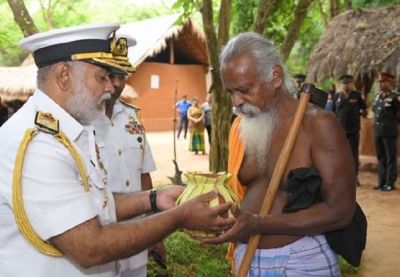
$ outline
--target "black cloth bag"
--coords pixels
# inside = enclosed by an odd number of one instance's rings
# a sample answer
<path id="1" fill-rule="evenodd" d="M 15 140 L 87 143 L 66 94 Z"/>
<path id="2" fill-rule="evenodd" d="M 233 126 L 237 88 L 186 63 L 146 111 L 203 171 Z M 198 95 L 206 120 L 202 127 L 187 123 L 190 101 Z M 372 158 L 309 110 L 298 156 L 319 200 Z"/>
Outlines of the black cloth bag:
<path id="1" fill-rule="evenodd" d="M 326 238 L 330 246 L 337 254 L 341 256 L 350 264 L 356 267 L 360 266 L 361 256 L 366 244 L 367 228 L 367 221 L 365 215 L 357 202 L 356 207 L 352 220 L 346 228 L 337 230 L 330 231 L 325 233 Z M 289 173 L 287 181 L 287 203 L 283 209 L 284 214 L 307 208 L 312 205 L 321 201 L 322 200 L 321 191 L 322 178 L 315 167 L 309 168 L 300 168 L 292 170 Z"/>

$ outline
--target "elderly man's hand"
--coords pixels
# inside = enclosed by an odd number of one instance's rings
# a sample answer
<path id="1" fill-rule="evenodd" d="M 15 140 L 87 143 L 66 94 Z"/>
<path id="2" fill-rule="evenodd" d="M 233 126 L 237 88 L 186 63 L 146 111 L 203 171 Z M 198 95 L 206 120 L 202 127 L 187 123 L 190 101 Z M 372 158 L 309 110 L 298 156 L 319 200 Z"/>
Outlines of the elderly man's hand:
<path id="1" fill-rule="evenodd" d="M 253 233 L 250 232 L 250 231 L 259 229 L 257 226 L 260 221 L 260 215 L 250 213 L 239 208 L 237 203 L 232 203 L 231 211 L 236 219 L 235 223 L 229 228 L 220 233 L 219 233 L 217 237 L 210 238 L 202 237 L 197 237 L 196 239 L 202 242 L 207 243 L 214 244 L 218 244 L 226 242 L 247 241 Z"/>
<path id="2" fill-rule="evenodd" d="M 208 204 L 211 200 L 218 196 L 217 191 L 212 191 L 198 196 L 185 202 L 178 207 L 181 211 L 182 221 L 181 220 L 182 225 L 180 227 L 184 229 L 202 231 L 209 233 L 216 234 L 220 234 L 224 232 L 230 228 L 236 222 L 236 218 L 227 218 L 222 215 L 226 214 L 231 207 L 232 203 L 225 203 L 211 208 Z"/>

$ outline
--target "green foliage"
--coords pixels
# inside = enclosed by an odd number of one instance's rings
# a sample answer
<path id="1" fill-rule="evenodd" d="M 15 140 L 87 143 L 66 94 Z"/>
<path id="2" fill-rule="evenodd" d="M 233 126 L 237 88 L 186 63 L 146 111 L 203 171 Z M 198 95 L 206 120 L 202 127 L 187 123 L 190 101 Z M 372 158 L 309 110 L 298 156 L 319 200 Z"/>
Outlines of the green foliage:
<path id="1" fill-rule="evenodd" d="M 342 276 L 343 277 L 345 277 L 349 275 L 349 274 L 353 274 L 358 273 L 359 269 L 355 267 L 354 267 L 348 263 L 340 256 L 339 257 L 339 261 L 340 269 Z"/>
<path id="2" fill-rule="evenodd" d="M 294 47 L 288 60 L 287 61 L 287 65 L 291 72 L 295 74 L 298 73 L 305 73 L 307 65 L 308 59 L 311 53 L 314 46 L 325 31 L 325 26 L 323 25 L 323 21 L 321 13 L 318 8 L 317 4 L 313 3 L 310 7 L 307 17 L 304 21 L 301 29 L 299 37 Z M 325 4 L 324 9 L 329 9 Z"/>
<path id="3" fill-rule="evenodd" d="M 216 245 L 210 245 L 202 244 L 192 239 L 186 234 L 182 232 L 175 232 L 163 241 L 167 254 L 167 261 L 168 269 L 163 269 L 157 265 L 153 259 L 149 259 L 147 275 L 150 277 L 162 276 L 187 277 L 202 276 L 213 277 L 230 276 L 230 272 L 231 264 L 225 259 L 228 244 Z"/>
<path id="4" fill-rule="evenodd" d="M 237 0 L 233 2 L 232 12 L 236 15 L 232 17 L 232 31 L 231 31 L 233 35 L 243 32 L 249 31 L 251 30 L 256 16 L 257 10 L 258 0 Z"/>
<path id="5" fill-rule="evenodd" d="M 165 4 L 155 4 L 139 5 L 127 0 L 118 2 L 107 0 L 89 1 L 91 0 L 77 0 L 73 1 L 67 0 L 50 1 L 42 0 L 45 9 L 49 9 L 50 21 L 50 28 L 59 28 L 94 22 L 115 22 L 124 23 L 136 21 L 164 15 L 171 14 L 172 10 L 168 8 Z M 0 12 L 2 15 L 2 28 L 0 34 L 0 66 L 19 66 L 26 57 L 28 53 L 21 50 L 18 45 L 18 41 L 23 38 L 22 32 L 14 21 L 12 12 L 6 0 L 0 0 Z M 40 31 L 44 31 L 48 29 L 44 12 L 41 8 L 39 1 L 25 0 L 25 3 L 37 27 Z M 48 7 L 50 2 L 52 6 Z"/>
<path id="6" fill-rule="evenodd" d="M 17 24 L 15 24 L 11 10 L 7 2 L 2 0 L 0 3 L 0 13 L 2 16 L 1 22 L 0 41 L 0 65 L 7 66 L 18 66 L 22 60 L 26 57 L 26 53 L 22 53 L 17 43 L 16 42 L 23 38 L 23 35 Z"/>
<path id="7" fill-rule="evenodd" d="M 172 9 L 182 13 L 184 18 L 188 18 L 189 17 L 198 10 L 198 5 L 197 7 L 196 1 L 178 0 L 173 4 Z"/>
<path id="8" fill-rule="evenodd" d="M 268 38 L 274 41 L 279 48 L 286 36 L 288 27 L 293 19 L 295 8 L 295 1 L 282 1 L 277 4 L 279 5 L 275 10 L 270 16 L 267 21 L 265 30 L 263 35 Z"/>

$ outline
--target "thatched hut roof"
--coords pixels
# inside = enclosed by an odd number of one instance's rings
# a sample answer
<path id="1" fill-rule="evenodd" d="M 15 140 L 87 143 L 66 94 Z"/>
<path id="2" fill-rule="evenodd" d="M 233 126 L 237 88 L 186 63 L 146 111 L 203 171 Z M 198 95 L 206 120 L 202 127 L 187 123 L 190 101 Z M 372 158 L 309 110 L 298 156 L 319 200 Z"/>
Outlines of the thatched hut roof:
<path id="1" fill-rule="evenodd" d="M 311 55 L 308 63 L 307 76 L 307 80 L 311 82 L 321 82 L 330 77 L 338 78 L 341 74 L 352 74 L 359 83 L 371 82 L 376 76 L 379 71 L 386 71 L 395 75 L 399 74 L 398 65 L 398 56 L 400 45 L 400 6 L 391 6 L 393 7 L 370 9 L 364 9 L 358 8 L 344 12 L 333 19 L 328 26 L 326 31 L 314 48 Z"/>
<path id="2" fill-rule="evenodd" d="M 181 26 L 175 25 L 180 15 L 176 14 L 121 25 L 120 32 L 133 36 L 137 41 L 137 45 L 129 50 L 129 60 L 137 67 L 146 60 L 151 59 L 163 51 L 167 51 L 172 42 L 175 61 L 175 63 L 198 64 L 208 67 L 209 63 L 207 49 L 204 36 L 200 29 L 188 20 Z M 36 86 L 36 81 L 37 69 L 32 58 L 31 54 L 20 67 L 8 67 L 0 68 L 0 95 L 3 101 L 20 100 L 24 101 L 33 93 Z M 133 88 L 128 85 L 120 97 L 127 99 L 136 99 L 138 95 Z"/>
<path id="3" fill-rule="evenodd" d="M 26 101 L 29 96 L 32 95 L 36 87 L 37 68 L 35 64 L 25 66 L 17 67 L 10 67 L 0 68 L 0 94 L 2 102 L 7 102 L 15 100 Z M 126 99 L 134 99 L 138 98 L 138 95 L 134 88 L 127 84 L 126 85 L 121 95 L 121 98 Z"/>
<path id="4" fill-rule="evenodd" d="M 32 94 L 36 87 L 36 82 L 37 68 L 35 64 L 30 64 L 32 65 L 17 67 L 6 67 L 0 68 L 0 94 L 2 101 L 7 102 L 14 100 L 18 100 L 25 101 Z"/>
<path id="5" fill-rule="evenodd" d="M 144 60 L 152 58 L 172 45 L 172 49 L 167 49 L 173 51 L 174 63 L 199 64 L 209 67 L 209 62 L 207 48 L 204 34 L 201 29 L 190 20 L 186 20 L 182 25 L 175 25 L 181 14 L 174 14 L 125 24 L 117 31 L 129 35 L 137 39 L 137 45 L 128 54 L 129 60 L 136 66 L 140 65 Z"/>

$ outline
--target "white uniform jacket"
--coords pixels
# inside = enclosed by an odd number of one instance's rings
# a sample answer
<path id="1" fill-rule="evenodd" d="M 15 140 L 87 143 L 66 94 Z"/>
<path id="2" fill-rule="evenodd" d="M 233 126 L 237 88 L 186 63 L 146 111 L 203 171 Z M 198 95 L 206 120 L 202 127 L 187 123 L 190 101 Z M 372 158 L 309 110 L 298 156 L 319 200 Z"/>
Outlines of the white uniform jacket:
<path id="1" fill-rule="evenodd" d="M 89 179 L 90 193 L 85 193 L 77 165 L 67 148 L 50 134 L 43 132 L 39 132 L 27 148 L 23 165 L 21 182 L 24 207 L 29 221 L 38 236 L 43 240 L 47 240 L 97 216 L 102 224 L 107 224 L 116 221 L 115 206 L 111 192 L 105 183 L 105 177 L 99 167 L 95 147 L 93 127 L 81 125 L 43 92 L 36 90 L 23 107 L 8 120 L 0 129 L 0 276 L 5 277 L 23 276 L 36 277 L 50 276 L 55 277 L 71 276 L 75 277 L 88 276 L 95 277 L 116 276 L 116 262 L 86 269 L 81 267 L 67 257 L 53 257 L 41 253 L 26 240 L 18 228 L 15 220 L 12 201 L 12 189 L 13 177 L 16 154 L 26 130 L 35 126 L 35 116 L 38 111 L 49 113 L 55 118 L 59 120 L 59 129 L 63 131 L 78 152 L 85 166 Z"/>

